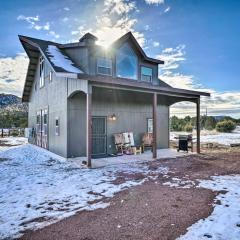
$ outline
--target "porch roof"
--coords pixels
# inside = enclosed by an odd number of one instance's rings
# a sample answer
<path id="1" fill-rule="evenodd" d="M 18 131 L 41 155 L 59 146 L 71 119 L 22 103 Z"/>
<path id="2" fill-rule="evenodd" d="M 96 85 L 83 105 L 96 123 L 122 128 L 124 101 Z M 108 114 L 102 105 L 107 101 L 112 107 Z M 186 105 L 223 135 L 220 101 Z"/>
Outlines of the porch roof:
<path id="1" fill-rule="evenodd" d="M 200 98 L 200 96 L 210 96 L 210 93 L 199 91 L 188 90 L 184 89 L 174 88 L 159 79 L 160 85 L 153 85 L 149 83 L 145 82 L 138 81 L 130 79 L 120 78 L 115 78 L 108 76 L 99 76 L 101 75 L 96 76 L 85 74 L 78 74 L 78 78 L 80 79 L 84 79 L 90 81 L 93 86 L 103 87 L 110 88 L 116 88 L 129 90 L 142 92 L 157 93 L 163 95 L 175 97 L 189 98 L 193 99 Z"/>

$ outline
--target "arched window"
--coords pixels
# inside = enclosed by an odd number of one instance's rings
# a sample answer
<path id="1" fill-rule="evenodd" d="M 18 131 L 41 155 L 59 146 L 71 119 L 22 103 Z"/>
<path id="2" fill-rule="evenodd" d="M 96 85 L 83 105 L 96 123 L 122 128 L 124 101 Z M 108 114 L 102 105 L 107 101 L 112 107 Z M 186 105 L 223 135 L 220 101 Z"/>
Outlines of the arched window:
<path id="1" fill-rule="evenodd" d="M 132 79 L 137 80 L 137 57 L 133 50 L 132 49 L 128 44 L 124 44 L 121 48 L 119 48 L 116 54 L 116 73 L 117 77 L 128 78 Z"/>

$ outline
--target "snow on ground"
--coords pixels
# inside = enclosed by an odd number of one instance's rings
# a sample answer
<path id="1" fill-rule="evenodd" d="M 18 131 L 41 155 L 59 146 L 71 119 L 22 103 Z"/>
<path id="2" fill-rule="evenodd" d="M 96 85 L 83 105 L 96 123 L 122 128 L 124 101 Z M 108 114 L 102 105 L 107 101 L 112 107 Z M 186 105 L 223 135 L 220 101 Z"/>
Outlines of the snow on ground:
<path id="1" fill-rule="evenodd" d="M 232 175 L 230 176 L 216 176 L 212 177 L 212 180 L 201 180 L 198 187 L 206 188 L 215 191 L 227 191 L 226 195 L 222 193 L 216 197 L 216 201 L 213 212 L 210 216 L 205 219 L 200 220 L 187 229 L 187 233 L 179 238 L 177 240 L 201 240 L 205 239 L 220 240 L 236 240 L 240 239 L 240 175 Z"/>
<path id="2" fill-rule="evenodd" d="M 181 188 L 190 188 L 195 186 L 195 182 L 191 180 L 190 180 L 186 177 L 182 179 L 181 179 L 177 177 L 173 177 L 172 179 L 171 177 L 171 181 L 165 182 L 164 181 L 163 185 L 172 187 Z M 170 177 L 167 175 L 163 176 L 166 177 Z"/>
<path id="3" fill-rule="evenodd" d="M 23 145 L 27 143 L 28 141 L 28 139 L 24 137 L 3 137 L 5 138 L 0 138 L 0 152 L 2 151 L 18 145 Z"/>
<path id="4" fill-rule="evenodd" d="M 49 45 L 47 49 L 47 53 L 51 56 L 49 57 L 53 63 L 56 67 L 59 67 L 69 72 L 74 73 L 84 73 L 81 70 L 76 67 L 73 66 L 73 62 L 66 56 L 64 56 L 58 48 L 54 45 Z"/>
<path id="5" fill-rule="evenodd" d="M 74 214 L 78 211 L 86 209 L 89 210 L 107 207 L 109 204 L 102 201 L 106 197 L 111 197 L 116 193 L 129 187 L 141 184 L 148 179 L 147 173 L 158 174 L 167 174 L 167 168 L 160 168 L 151 172 L 145 163 L 128 163 L 108 166 L 103 168 L 93 169 L 80 168 L 74 162 L 68 161 L 56 155 L 45 150 L 29 144 L 21 146 L 12 148 L 5 151 L 0 152 L 0 239 L 16 237 L 22 231 L 42 227 L 66 217 Z M 146 177 L 141 180 L 129 180 L 116 186 L 113 182 L 119 172 L 128 174 L 137 173 L 141 173 Z M 99 203 L 94 203 L 97 199 Z"/>
<path id="6" fill-rule="evenodd" d="M 236 143 L 240 143 L 240 127 L 237 127 L 236 130 L 231 133 L 223 133 L 213 132 L 208 131 L 207 133 L 203 132 L 201 135 L 201 143 L 216 143 L 226 145 L 228 145 Z M 185 135 L 190 133 L 180 132 L 170 132 L 170 140 L 175 141 L 176 141 L 175 137 L 179 135 Z M 193 133 L 193 137 L 195 134 L 196 133 Z M 196 141 L 196 139 L 193 140 Z"/>
<path id="7" fill-rule="evenodd" d="M 228 145 L 236 143 L 240 143 L 240 131 L 235 131 L 231 133 L 221 133 L 214 135 L 207 135 L 201 136 L 201 142 L 206 143 L 216 143 L 226 145 Z"/>

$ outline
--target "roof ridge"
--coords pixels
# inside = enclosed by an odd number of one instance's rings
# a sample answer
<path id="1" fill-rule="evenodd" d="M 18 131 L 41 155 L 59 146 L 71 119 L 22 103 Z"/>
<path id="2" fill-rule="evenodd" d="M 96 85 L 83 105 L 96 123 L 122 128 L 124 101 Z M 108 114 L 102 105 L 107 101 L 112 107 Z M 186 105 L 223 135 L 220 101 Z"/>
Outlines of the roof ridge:
<path id="1" fill-rule="evenodd" d="M 48 43 L 53 44 L 59 46 L 63 45 L 62 44 L 55 42 L 51 41 L 38 38 L 30 37 L 31 36 L 18 35 L 19 38 L 24 40 L 25 39 L 26 39 L 30 41 L 39 41 L 44 42 L 50 44 Z"/>

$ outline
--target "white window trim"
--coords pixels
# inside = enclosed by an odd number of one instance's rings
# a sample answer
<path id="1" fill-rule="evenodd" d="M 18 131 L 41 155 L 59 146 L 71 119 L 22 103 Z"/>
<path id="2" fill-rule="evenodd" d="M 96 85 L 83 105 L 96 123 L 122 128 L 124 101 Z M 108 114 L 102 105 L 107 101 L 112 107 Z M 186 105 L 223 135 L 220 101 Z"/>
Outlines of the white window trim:
<path id="1" fill-rule="evenodd" d="M 97 59 L 97 74 L 99 75 L 112 76 L 113 63 L 111 58 L 99 57 Z M 106 60 L 110 60 L 111 62 L 111 67 L 108 67 L 101 65 L 98 64 L 98 60 L 99 58 L 106 59 Z M 98 67 L 107 68 L 105 69 L 110 69 L 110 74 L 107 74 L 101 73 L 98 71 Z"/>
<path id="2" fill-rule="evenodd" d="M 45 74 L 44 70 L 45 72 L 44 65 L 44 58 L 45 57 L 41 56 L 39 62 L 39 88 L 40 88 L 44 87 L 45 83 Z"/>
<path id="3" fill-rule="evenodd" d="M 52 70 L 50 70 L 49 75 L 49 82 L 52 82 L 53 73 Z"/>
<path id="4" fill-rule="evenodd" d="M 147 133 L 153 133 L 153 119 L 151 118 L 147 118 Z M 149 129 L 151 128 L 152 130 Z M 151 126 L 150 125 L 151 123 Z"/>

